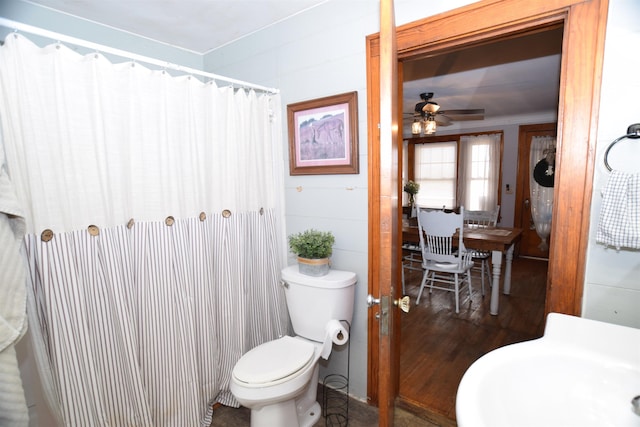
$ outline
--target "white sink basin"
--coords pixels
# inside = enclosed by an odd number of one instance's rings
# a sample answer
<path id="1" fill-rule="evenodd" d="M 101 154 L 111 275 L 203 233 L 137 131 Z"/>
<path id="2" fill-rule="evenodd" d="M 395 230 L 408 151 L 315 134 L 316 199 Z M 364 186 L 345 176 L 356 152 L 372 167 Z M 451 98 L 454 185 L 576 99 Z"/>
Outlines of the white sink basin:
<path id="1" fill-rule="evenodd" d="M 543 338 L 499 348 L 478 359 L 463 376 L 457 394 L 456 409 L 458 427 L 572 426 L 617 427 L 640 426 L 640 415 L 636 415 L 632 409 L 631 400 L 640 394 L 640 330 L 577 317 L 551 313 L 548 317 Z"/>

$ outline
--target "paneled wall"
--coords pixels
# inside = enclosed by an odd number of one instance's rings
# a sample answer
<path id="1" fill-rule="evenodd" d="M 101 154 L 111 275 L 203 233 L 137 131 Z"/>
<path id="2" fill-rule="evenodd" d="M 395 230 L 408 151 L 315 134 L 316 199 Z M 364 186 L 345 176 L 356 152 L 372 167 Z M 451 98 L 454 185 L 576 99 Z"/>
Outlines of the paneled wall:
<path id="1" fill-rule="evenodd" d="M 636 0 L 610 0 L 605 47 L 600 110 L 591 212 L 590 234 L 583 304 L 583 317 L 640 328 L 640 251 L 606 249 L 596 242 L 595 237 L 601 209 L 602 191 L 605 187 L 610 173 L 604 165 L 604 154 L 611 141 L 625 134 L 629 124 L 640 123 L 639 101 L 640 97 L 640 57 L 630 54 L 630 47 L 640 45 L 640 3 Z M 612 168 L 640 174 L 640 139 L 621 141 L 611 151 L 609 162 Z"/>

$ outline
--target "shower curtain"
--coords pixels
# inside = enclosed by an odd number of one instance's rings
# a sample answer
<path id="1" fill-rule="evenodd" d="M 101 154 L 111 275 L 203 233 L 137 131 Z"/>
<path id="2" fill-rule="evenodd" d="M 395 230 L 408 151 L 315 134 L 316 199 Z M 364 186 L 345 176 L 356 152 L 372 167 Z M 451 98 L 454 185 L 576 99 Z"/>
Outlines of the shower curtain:
<path id="1" fill-rule="evenodd" d="M 24 210 L 27 227 L 24 248 L 27 263 L 30 327 L 46 394 L 60 425 L 80 426 L 105 425 L 160 426 L 210 424 L 212 403 L 238 405 L 229 391 L 230 372 L 236 360 L 250 348 L 288 332 L 288 317 L 278 274 L 286 259 L 282 220 L 282 181 L 283 171 L 279 96 L 203 82 L 192 76 L 173 76 L 165 70 L 151 70 L 135 62 L 112 63 L 99 53 L 82 55 L 58 43 L 40 48 L 21 35 L 10 33 L 0 51 L 0 116 L 7 171 Z"/>

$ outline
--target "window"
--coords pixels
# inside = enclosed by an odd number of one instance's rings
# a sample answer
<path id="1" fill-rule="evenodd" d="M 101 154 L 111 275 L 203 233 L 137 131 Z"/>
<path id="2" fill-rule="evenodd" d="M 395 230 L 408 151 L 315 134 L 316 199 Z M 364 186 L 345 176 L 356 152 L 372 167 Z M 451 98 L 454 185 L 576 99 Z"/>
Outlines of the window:
<path id="1" fill-rule="evenodd" d="M 441 142 L 429 144 L 420 144 L 415 147 L 415 173 L 414 180 L 420 184 L 420 190 L 416 198 L 416 203 L 420 206 L 439 208 L 444 207 L 450 208 L 455 206 L 456 198 L 457 158 L 457 141 Z"/>
<path id="2" fill-rule="evenodd" d="M 495 134 L 469 135 L 461 136 L 460 141 L 461 151 L 459 173 L 460 177 L 457 195 L 460 204 L 471 210 L 490 210 L 498 204 L 498 195 L 500 176 L 500 152 L 501 134 Z"/>
<path id="3" fill-rule="evenodd" d="M 435 137 L 416 138 L 414 142 L 409 144 L 408 178 L 420 183 L 420 191 L 416 197 L 417 205 L 435 208 L 453 208 L 461 205 L 470 210 L 489 210 L 499 203 L 502 132 L 488 134 L 458 135 Z"/>

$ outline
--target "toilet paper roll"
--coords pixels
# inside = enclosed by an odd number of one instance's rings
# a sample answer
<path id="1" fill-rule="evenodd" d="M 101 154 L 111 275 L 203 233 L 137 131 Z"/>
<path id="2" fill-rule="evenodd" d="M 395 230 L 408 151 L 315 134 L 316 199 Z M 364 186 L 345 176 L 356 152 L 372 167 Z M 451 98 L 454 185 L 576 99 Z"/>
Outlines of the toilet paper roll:
<path id="1" fill-rule="evenodd" d="M 331 320 L 326 324 L 325 329 L 325 338 L 323 344 L 321 355 L 325 360 L 329 358 L 330 352 L 331 354 L 333 344 L 342 345 L 348 341 L 349 337 L 347 328 L 338 320 Z"/>

